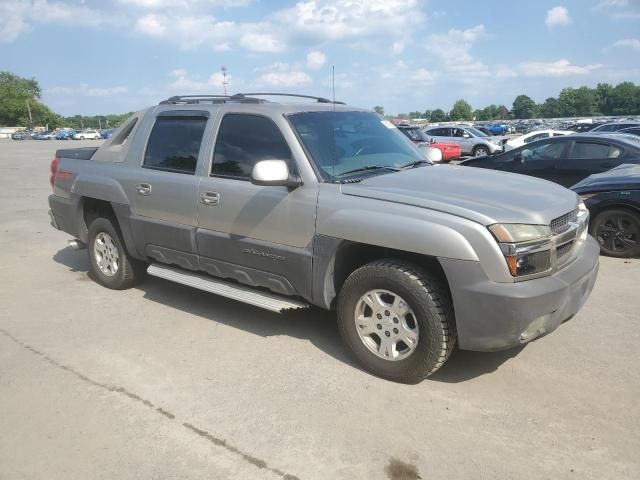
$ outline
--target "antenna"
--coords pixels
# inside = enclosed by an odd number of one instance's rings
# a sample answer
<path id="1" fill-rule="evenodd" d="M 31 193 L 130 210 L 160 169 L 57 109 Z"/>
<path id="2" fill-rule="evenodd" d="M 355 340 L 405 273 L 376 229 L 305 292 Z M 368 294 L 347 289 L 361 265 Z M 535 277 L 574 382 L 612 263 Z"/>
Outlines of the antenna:
<path id="1" fill-rule="evenodd" d="M 332 90 L 333 102 L 332 125 L 332 140 L 333 138 L 332 147 L 332 176 L 335 182 L 335 170 L 336 156 L 336 152 L 335 119 L 336 108 L 335 97 L 336 99 L 335 90 L 335 65 L 332 65 Z"/>
<path id="2" fill-rule="evenodd" d="M 221 70 L 223 78 L 222 82 L 224 94 L 226 97 L 227 93 L 227 86 L 229 82 L 228 83 L 227 76 L 227 67 L 222 65 Z"/>

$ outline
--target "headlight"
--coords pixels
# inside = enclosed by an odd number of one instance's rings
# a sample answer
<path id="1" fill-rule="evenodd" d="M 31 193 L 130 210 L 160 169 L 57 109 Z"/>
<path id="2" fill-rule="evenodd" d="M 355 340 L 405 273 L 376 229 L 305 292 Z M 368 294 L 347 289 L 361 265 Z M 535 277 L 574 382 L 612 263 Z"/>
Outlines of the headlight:
<path id="1" fill-rule="evenodd" d="M 511 274 L 515 277 L 545 272 L 551 268 L 550 248 L 551 244 L 550 240 L 551 232 L 550 227 L 545 225 L 513 224 L 493 224 L 489 228 L 499 244 Z"/>
<path id="2" fill-rule="evenodd" d="M 513 224 L 493 224 L 489 228 L 499 242 L 504 242 L 515 243 L 531 241 L 549 237 L 551 233 L 550 227 L 545 225 Z"/>
<path id="3" fill-rule="evenodd" d="M 494 139 L 490 139 L 489 142 L 496 145 L 499 145 L 499 141 Z"/>

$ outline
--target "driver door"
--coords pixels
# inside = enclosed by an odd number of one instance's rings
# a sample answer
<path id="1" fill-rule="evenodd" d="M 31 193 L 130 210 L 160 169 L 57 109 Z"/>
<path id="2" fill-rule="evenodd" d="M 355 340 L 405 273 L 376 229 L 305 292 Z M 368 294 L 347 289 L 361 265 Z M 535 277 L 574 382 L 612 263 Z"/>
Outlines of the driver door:
<path id="1" fill-rule="evenodd" d="M 558 182 L 556 171 L 556 165 L 564 157 L 568 141 L 560 141 L 542 140 L 530 146 L 521 147 L 513 151 L 509 154 L 510 162 L 505 162 L 503 170 L 526 175 L 533 176 L 551 181 Z"/>
<path id="2" fill-rule="evenodd" d="M 310 298 L 312 256 L 318 188 L 318 184 L 310 179 L 295 189 L 282 186 L 257 186 L 250 181 L 254 165 L 261 160 L 277 159 L 286 161 L 292 175 L 299 175 L 296 161 L 278 125 L 268 116 L 230 112 L 221 117 L 211 163 L 207 176 L 201 179 L 198 195 L 198 219 L 197 242 L 201 268 L 214 276 L 234 279 L 245 284 L 267 288 L 278 293 Z"/>

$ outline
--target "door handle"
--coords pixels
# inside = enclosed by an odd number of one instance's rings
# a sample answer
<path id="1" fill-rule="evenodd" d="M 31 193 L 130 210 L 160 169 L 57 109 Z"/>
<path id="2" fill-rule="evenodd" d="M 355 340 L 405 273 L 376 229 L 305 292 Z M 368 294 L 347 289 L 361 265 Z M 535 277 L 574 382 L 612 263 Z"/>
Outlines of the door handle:
<path id="1" fill-rule="evenodd" d="M 145 183 L 141 183 L 136 186 L 138 195 L 147 196 L 151 195 L 152 188 L 150 184 Z"/>
<path id="2" fill-rule="evenodd" d="M 220 195 L 216 192 L 205 192 L 201 195 L 200 200 L 203 205 L 210 206 L 215 206 L 219 204 Z"/>

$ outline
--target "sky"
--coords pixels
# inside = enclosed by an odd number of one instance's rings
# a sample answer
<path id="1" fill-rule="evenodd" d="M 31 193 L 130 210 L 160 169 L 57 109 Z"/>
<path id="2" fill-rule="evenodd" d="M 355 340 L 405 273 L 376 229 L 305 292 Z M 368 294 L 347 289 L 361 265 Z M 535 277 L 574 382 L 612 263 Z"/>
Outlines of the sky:
<path id="1" fill-rule="evenodd" d="M 463 97 L 476 109 L 492 103 L 510 106 L 517 95 L 525 93 L 540 103 L 565 87 L 594 86 L 600 82 L 640 81 L 640 0 L 307 0 L 293 1 L 271 0 L 0 0 L 0 69 L 39 80 L 45 103 L 62 115 L 120 113 L 141 109 L 176 94 L 223 93 L 221 68 L 226 66 L 229 92 L 274 91 L 332 97 L 332 70 L 334 66 L 336 98 L 359 107 L 383 106 L 387 114 L 439 108 L 449 111 L 454 101 Z"/>

